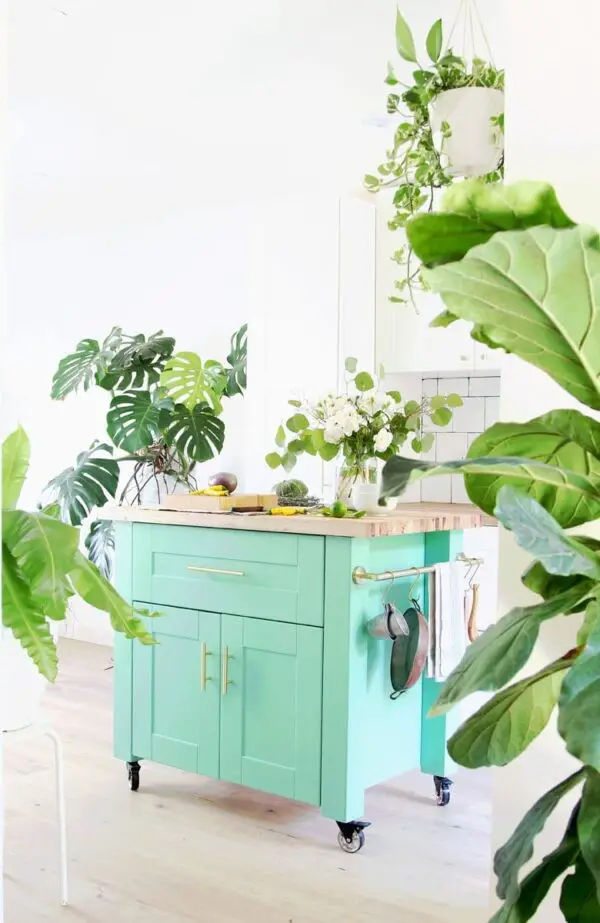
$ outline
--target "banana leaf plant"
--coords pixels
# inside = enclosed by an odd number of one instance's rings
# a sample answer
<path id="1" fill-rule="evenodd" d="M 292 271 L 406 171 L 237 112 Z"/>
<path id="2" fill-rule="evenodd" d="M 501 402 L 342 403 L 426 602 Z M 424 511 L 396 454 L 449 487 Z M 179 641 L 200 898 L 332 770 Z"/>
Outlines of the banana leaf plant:
<path id="1" fill-rule="evenodd" d="M 193 352 L 175 353 L 175 340 L 159 331 L 147 337 L 142 334 L 129 336 L 116 326 L 102 342 L 92 339 L 83 339 L 73 352 L 62 359 L 53 378 L 51 395 L 54 400 L 63 400 L 70 395 L 96 386 L 107 392 L 106 434 L 111 442 L 97 441 L 78 455 L 74 465 L 64 470 L 50 481 L 45 490 L 45 500 L 58 503 L 62 520 L 77 527 L 96 509 L 117 497 L 122 465 L 128 464 L 132 471 L 121 490 L 118 502 L 140 503 L 145 488 L 154 481 L 159 494 L 172 482 L 195 488 L 194 466 L 216 456 L 223 450 L 225 426 L 221 417 L 224 399 L 243 394 L 246 388 L 247 324 L 232 335 L 230 351 L 225 361 L 203 360 Z M 85 543 L 89 558 L 109 578 L 114 546 L 114 533 L 111 524 L 98 520 L 93 522 Z"/>
<path id="2" fill-rule="evenodd" d="M 580 764 L 576 771 L 542 796 L 525 815 L 506 844 L 496 854 L 494 863 L 501 906 L 492 923 L 524 923 L 536 916 L 553 883 L 567 872 L 560 890 L 560 911 L 569 923 L 600 920 L 600 540 L 564 531 L 600 519 L 600 421 L 576 409 L 557 409 L 524 423 L 499 422 L 472 443 L 467 459 L 437 464 L 397 457 L 388 461 L 383 474 L 382 496 L 398 496 L 410 482 L 443 473 L 463 473 L 469 498 L 486 513 L 492 513 L 534 559 L 520 579 L 541 598 L 529 606 L 513 608 L 474 642 L 444 686 L 433 713 L 443 713 L 475 691 L 492 691 L 496 694 L 452 736 L 447 747 L 452 758 L 464 767 L 502 766 L 517 758 L 552 720 L 568 751 Z M 551 186 L 533 182 L 491 186 L 471 180 L 449 190 L 442 212 L 416 218 L 406 226 L 411 245 L 427 269 L 426 281 L 446 305 L 434 324 L 446 326 L 459 318 L 471 323 L 473 338 L 519 357 L 542 370 L 592 412 L 600 412 L 600 237 L 594 229 L 577 225 L 564 213 Z M 515 676 L 527 665 L 543 623 L 559 616 L 573 617 L 571 646 L 555 661 L 515 682 Z M 523 868 L 533 858 L 535 839 L 562 798 L 576 789 L 578 797 L 560 844 L 524 875 Z"/>
<path id="3" fill-rule="evenodd" d="M 40 672 L 51 682 L 56 678 L 58 662 L 56 648 L 49 625 L 66 619 L 68 600 L 76 595 L 96 608 L 108 612 L 113 629 L 146 644 L 154 644 L 152 637 L 144 627 L 139 616 L 152 614 L 144 610 L 137 611 L 121 597 L 100 571 L 79 549 L 79 529 L 58 519 L 58 508 L 55 504 L 35 513 L 16 508 L 29 466 L 30 446 L 26 433 L 19 427 L 2 444 L 2 623 L 18 640 Z"/>

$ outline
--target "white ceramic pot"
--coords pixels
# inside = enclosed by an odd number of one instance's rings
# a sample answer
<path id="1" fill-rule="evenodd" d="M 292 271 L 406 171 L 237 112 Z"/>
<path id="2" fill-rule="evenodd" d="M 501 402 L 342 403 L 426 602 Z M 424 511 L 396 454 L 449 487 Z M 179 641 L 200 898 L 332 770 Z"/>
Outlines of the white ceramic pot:
<path id="1" fill-rule="evenodd" d="M 499 128 L 492 124 L 492 118 L 499 116 L 504 110 L 504 93 L 498 89 L 478 87 L 465 87 L 442 92 L 430 106 L 430 120 L 436 148 L 448 158 L 448 171 L 453 175 L 465 177 L 481 176 L 496 169 L 501 159 L 503 148 L 503 135 Z M 442 123 L 448 123 L 451 133 L 446 139 L 442 137 Z"/>
<path id="2" fill-rule="evenodd" d="M 34 722 L 38 717 L 47 683 L 47 681 L 39 672 L 20 644 L 8 629 L 0 625 L 0 731 L 14 731 L 28 726 Z"/>
<path id="3" fill-rule="evenodd" d="M 369 515 L 381 515 L 386 509 L 379 506 L 379 501 L 380 485 L 377 483 L 365 483 L 358 480 L 352 488 L 352 492 L 351 496 L 352 504 L 357 511 L 364 512 Z"/>

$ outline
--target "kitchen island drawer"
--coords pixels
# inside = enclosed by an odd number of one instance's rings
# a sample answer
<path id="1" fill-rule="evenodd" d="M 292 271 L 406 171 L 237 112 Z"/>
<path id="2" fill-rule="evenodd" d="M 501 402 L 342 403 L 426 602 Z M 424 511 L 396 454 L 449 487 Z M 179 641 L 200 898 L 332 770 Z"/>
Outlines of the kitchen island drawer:
<path id="1" fill-rule="evenodd" d="M 133 532 L 133 596 L 147 603 L 215 611 L 236 615 L 316 626 L 323 626 L 324 572 L 324 537 L 178 526 L 158 526 L 136 522 Z"/>

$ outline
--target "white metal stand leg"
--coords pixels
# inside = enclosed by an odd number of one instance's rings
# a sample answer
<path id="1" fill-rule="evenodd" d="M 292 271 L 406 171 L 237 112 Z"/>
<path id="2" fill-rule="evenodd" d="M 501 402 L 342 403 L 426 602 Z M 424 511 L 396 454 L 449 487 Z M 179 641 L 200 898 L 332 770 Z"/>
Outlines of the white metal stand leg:
<path id="1" fill-rule="evenodd" d="M 64 763 L 62 745 L 59 737 L 53 729 L 48 728 L 43 731 L 53 741 L 55 754 L 56 786 L 57 817 L 59 840 L 60 889 L 61 905 L 66 906 L 68 902 L 68 876 L 67 853 L 66 809 L 65 802 Z"/>

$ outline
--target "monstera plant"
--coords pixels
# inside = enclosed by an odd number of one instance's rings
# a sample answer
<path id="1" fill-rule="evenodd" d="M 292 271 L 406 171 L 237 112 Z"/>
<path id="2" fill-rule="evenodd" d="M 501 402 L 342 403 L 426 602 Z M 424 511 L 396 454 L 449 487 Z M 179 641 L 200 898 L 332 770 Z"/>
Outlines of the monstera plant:
<path id="1" fill-rule="evenodd" d="M 206 360 L 191 352 L 175 353 L 175 340 L 159 331 L 146 338 L 142 333 L 131 337 L 115 326 L 102 342 L 92 339 L 81 340 L 74 352 L 61 360 L 52 382 L 51 397 L 61 401 L 72 393 L 98 386 L 110 396 L 106 420 L 106 432 L 110 442 L 96 442 L 78 456 L 75 463 L 50 481 L 46 489 L 46 498 L 59 504 L 62 519 L 77 527 L 94 510 L 117 496 L 121 466 L 128 463 L 132 470 L 119 496 L 121 502 L 140 503 L 146 487 L 154 483 L 158 494 L 177 482 L 195 488 L 194 469 L 197 463 L 209 460 L 220 453 L 224 445 L 225 427 L 221 416 L 224 400 L 244 393 L 246 385 L 247 325 L 243 325 L 232 337 L 230 351 L 225 362 Z M 89 557 L 109 577 L 114 539 L 112 524 L 98 520 L 92 523 L 86 541 Z"/>
<path id="2" fill-rule="evenodd" d="M 555 880 L 568 872 L 562 884 L 560 907 L 565 920 L 579 923 L 600 920 L 600 540 L 564 531 L 600 519 L 600 421 L 576 409 L 557 409 L 524 423 L 500 422 L 473 442 L 467 459 L 437 464 L 395 457 L 384 468 L 383 496 L 398 495 L 409 482 L 437 474 L 463 472 L 469 498 L 487 513 L 492 513 L 533 558 L 521 581 L 542 599 L 528 606 L 514 608 L 474 642 L 445 685 L 433 712 L 441 714 L 475 691 L 495 691 L 495 695 L 452 736 L 449 754 L 465 767 L 502 766 L 518 757 L 557 714 L 557 727 L 568 752 L 581 764 L 577 770 L 539 798 L 495 857 L 498 895 L 504 902 L 492 923 L 523 923 L 534 917 Z M 450 190 L 442 212 L 415 218 L 407 227 L 410 243 L 425 266 L 427 284 L 442 297 L 446 309 L 435 322 L 444 327 L 459 318 L 471 322 L 473 338 L 519 357 L 542 370 L 591 411 L 600 412 L 600 237 L 593 228 L 575 225 L 562 209 L 551 186 L 529 182 L 501 187 L 467 182 Z M 559 616 L 581 615 L 573 621 L 573 641 L 561 657 L 515 682 L 516 675 L 528 664 L 542 624 Z M 522 868 L 534 855 L 534 840 L 561 799 L 574 789 L 579 795 L 560 844 L 525 876 Z"/>
<path id="3" fill-rule="evenodd" d="M 2 444 L 2 622 L 21 644 L 40 672 L 51 682 L 57 677 L 57 651 L 50 629 L 50 623 L 65 620 L 68 599 L 76 595 L 91 605 L 108 613 L 113 629 L 147 644 L 154 644 L 152 637 L 145 629 L 139 616 L 149 612 L 137 612 L 122 598 L 94 564 L 79 551 L 79 529 L 59 520 L 56 505 L 33 513 L 16 508 L 28 470 L 30 450 L 29 441 L 22 428 L 18 428 Z"/>

